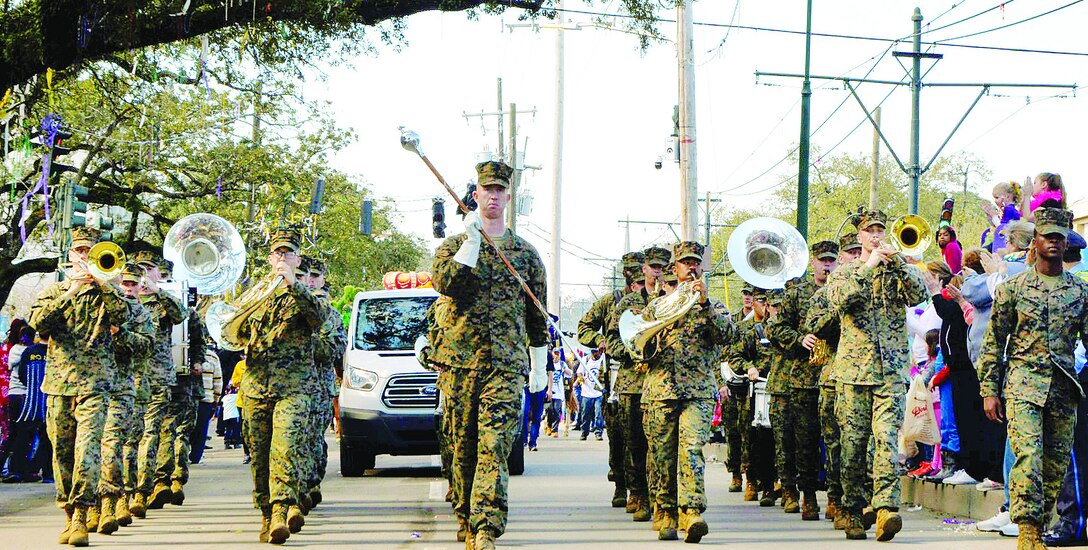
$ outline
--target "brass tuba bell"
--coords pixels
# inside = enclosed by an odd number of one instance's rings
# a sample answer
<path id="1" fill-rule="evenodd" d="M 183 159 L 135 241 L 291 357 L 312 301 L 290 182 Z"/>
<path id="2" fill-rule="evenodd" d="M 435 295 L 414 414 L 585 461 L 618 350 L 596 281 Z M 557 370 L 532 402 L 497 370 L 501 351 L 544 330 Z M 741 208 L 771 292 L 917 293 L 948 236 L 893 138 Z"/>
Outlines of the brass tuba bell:
<path id="1" fill-rule="evenodd" d="M 921 256 L 932 242 L 932 232 L 927 222 L 919 216 L 908 214 L 896 219 L 891 226 L 888 242 L 900 253 L 907 256 Z"/>
<path id="2" fill-rule="evenodd" d="M 163 245 L 163 257 L 174 263 L 173 278 L 195 288 L 200 295 L 220 294 L 234 286 L 240 278 L 246 264 L 246 252 L 244 243 L 237 229 L 224 219 L 214 214 L 200 213 L 186 216 L 174 224 L 167 233 Z"/>
<path id="3" fill-rule="evenodd" d="M 126 260 L 126 255 L 118 245 L 112 242 L 105 241 L 95 244 L 90 248 L 85 269 L 91 276 L 100 281 L 107 282 L 113 280 L 121 274 Z"/>
<path id="4" fill-rule="evenodd" d="M 746 282 L 761 289 L 779 289 L 784 288 L 786 281 L 804 275 L 809 263 L 809 255 L 807 243 L 799 231 L 786 222 L 775 218 L 761 217 L 747 220 L 735 228 L 728 240 L 727 254 L 734 271 Z"/>

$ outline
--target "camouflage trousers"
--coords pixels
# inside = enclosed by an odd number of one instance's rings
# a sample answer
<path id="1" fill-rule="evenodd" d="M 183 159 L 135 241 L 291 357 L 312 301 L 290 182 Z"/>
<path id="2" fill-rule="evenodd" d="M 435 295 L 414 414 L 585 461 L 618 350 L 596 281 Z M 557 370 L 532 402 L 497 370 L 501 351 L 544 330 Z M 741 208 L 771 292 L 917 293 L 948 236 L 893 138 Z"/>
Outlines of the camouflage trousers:
<path id="1" fill-rule="evenodd" d="M 847 384 L 839 384 L 836 405 L 836 415 L 839 421 L 841 454 L 840 476 L 844 494 L 842 504 L 844 509 L 857 513 L 870 504 L 868 496 L 869 452 L 870 436 L 875 444 L 871 461 L 871 504 L 874 509 L 889 508 L 897 511 L 900 504 L 901 488 L 901 479 L 897 471 L 898 449 L 898 436 L 903 420 L 905 405 L 905 388 L 901 384 L 886 386 L 867 386 Z"/>
<path id="2" fill-rule="evenodd" d="M 647 434 L 653 466 L 654 478 L 652 499 L 659 510 L 676 511 L 678 507 L 692 509 L 702 513 L 706 508 L 706 498 L 704 482 L 705 459 L 703 453 L 703 447 L 709 439 L 715 401 L 711 399 L 673 400 L 653 401 L 647 402 Z"/>
<path id="3" fill-rule="evenodd" d="M 624 432 L 625 441 L 624 456 L 624 476 L 626 487 L 632 495 L 648 496 L 647 463 L 648 442 L 644 427 L 644 422 L 641 399 L 641 394 L 621 394 L 619 400 L 619 412 Z"/>
<path id="4" fill-rule="evenodd" d="M 57 507 L 65 508 L 77 505 L 91 506 L 97 503 L 97 488 L 100 471 L 101 440 L 105 422 L 108 403 L 108 396 L 101 394 L 67 396 L 49 395 L 47 399 L 46 420 L 47 433 L 53 445 L 53 467 Z"/>
<path id="5" fill-rule="evenodd" d="M 608 440 L 609 451 L 608 458 L 609 469 L 612 474 L 616 488 L 622 491 L 626 490 L 626 485 L 624 471 L 624 455 L 625 451 L 624 432 L 622 428 L 619 403 L 606 401 L 603 405 L 603 413 Z"/>
<path id="6" fill-rule="evenodd" d="M 310 399 L 303 394 L 279 399 L 257 399 L 246 396 L 242 412 L 245 439 L 250 451 L 255 507 L 263 510 L 276 503 L 297 504 L 300 488 L 299 481 L 300 465 L 305 459 L 310 409 Z"/>
<path id="7" fill-rule="evenodd" d="M 131 429 L 122 441 L 122 455 L 124 491 L 130 494 L 136 491 L 138 478 L 139 464 L 139 447 L 144 429 L 144 420 L 148 402 L 137 399 L 133 403 L 130 413 Z"/>
<path id="8" fill-rule="evenodd" d="M 195 425 L 197 416 L 198 400 L 187 393 L 175 393 L 168 405 L 160 430 L 159 443 L 156 455 L 155 483 L 169 483 L 174 480 L 184 484 L 188 481 L 189 456 L 191 449 L 190 437 Z"/>
<path id="9" fill-rule="evenodd" d="M 828 500 L 836 503 L 841 502 L 843 491 L 840 479 L 841 450 L 840 443 L 840 430 L 835 413 L 835 405 L 837 393 L 834 386 L 825 385 L 820 387 L 819 400 L 819 418 L 822 437 L 826 451 L 826 457 L 825 468 Z"/>
<path id="10" fill-rule="evenodd" d="M 452 435 L 449 428 L 453 424 L 448 421 L 449 393 L 451 389 L 449 385 L 450 369 L 444 369 L 439 372 L 436 385 L 439 393 L 439 404 L 441 414 L 435 414 L 437 440 L 439 448 L 441 467 L 441 475 L 449 484 L 451 490 L 455 492 L 457 488 L 453 485 L 451 468 L 452 460 Z"/>
<path id="11" fill-rule="evenodd" d="M 749 463 L 748 450 L 748 436 L 751 428 L 750 409 L 748 396 L 746 392 L 742 395 L 731 395 L 722 405 L 722 423 L 725 433 L 727 452 L 726 466 L 734 479 L 739 479 Z"/>
<path id="12" fill-rule="evenodd" d="M 1054 371 L 1045 404 L 1041 407 L 1015 397 L 1015 388 L 1006 388 L 1005 395 L 1011 395 L 1006 404 L 1008 423 L 1008 436 L 1012 452 L 1016 460 L 1009 475 L 1010 503 L 1010 518 L 1015 523 L 1029 522 L 1044 529 L 1048 524 L 1049 515 L 1054 506 L 1070 461 L 1070 451 L 1073 439 L 1079 393 L 1071 381 L 1064 374 Z"/>
<path id="13" fill-rule="evenodd" d="M 475 369 L 451 369 L 449 373 L 449 391 L 446 395 L 446 416 L 452 449 L 453 510 L 458 518 L 465 520 L 473 533 L 485 528 L 498 537 L 505 533 L 508 511 L 508 459 L 519 429 L 525 376 L 489 367 Z"/>
<path id="14" fill-rule="evenodd" d="M 775 456 L 774 460 L 779 478 L 784 488 L 795 488 L 797 484 L 796 441 L 791 415 L 790 398 L 788 393 L 771 395 L 769 411 L 775 445 Z"/>
<path id="15" fill-rule="evenodd" d="M 820 446 L 819 400 L 819 389 L 791 388 L 779 413 L 784 417 L 785 426 L 776 430 L 776 450 L 786 447 L 790 451 L 792 462 L 786 466 L 791 469 L 792 479 L 788 481 L 783 473 L 782 454 L 776 455 L 776 463 L 784 486 L 797 489 L 803 492 L 816 490 L 822 465 Z M 775 415 L 772 402 L 772 420 Z M 790 440 L 784 441 L 780 437 Z"/>
<path id="16" fill-rule="evenodd" d="M 144 412 L 143 433 L 140 440 L 137 453 L 138 465 L 138 473 L 136 490 L 149 495 L 153 490 L 161 430 L 170 402 L 170 389 L 165 386 L 157 386 L 152 388 Z"/>
<path id="17" fill-rule="evenodd" d="M 98 485 L 98 493 L 103 496 L 120 496 L 126 487 L 124 453 L 125 442 L 134 438 L 133 432 L 139 428 L 134 413 L 134 395 L 111 394 L 110 396 L 101 443 L 101 473 Z"/>
<path id="18" fill-rule="evenodd" d="M 319 487 L 326 474 L 328 454 L 325 433 L 332 421 L 332 397 L 323 391 L 317 393 L 311 400 L 311 407 L 309 416 L 307 452 L 300 467 L 304 473 L 302 477 L 303 489 L 313 489 Z"/>

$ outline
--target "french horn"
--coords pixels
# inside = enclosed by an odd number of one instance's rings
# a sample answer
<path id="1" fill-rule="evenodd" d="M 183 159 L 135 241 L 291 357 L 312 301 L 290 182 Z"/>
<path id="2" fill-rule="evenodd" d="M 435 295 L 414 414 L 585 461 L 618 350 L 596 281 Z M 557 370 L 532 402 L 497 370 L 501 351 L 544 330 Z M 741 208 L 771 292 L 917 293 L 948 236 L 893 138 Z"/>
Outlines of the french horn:
<path id="1" fill-rule="evenodd" d="M 808 247 L 804 238 L 794 227 L 777 218 L 761 217 L 747 220 L 735 228 L 729 238 L 727 245 L 727 255 L 734 270 L 745 282 L 762 289 L 779 289 L 784 288 L 786 281 L 804 275 L 809 263 Z"/>
<path id="2" fill-rule="evenodd" d="M 241 335 L 245 324 L 258 309 L 279 286 L 284 279 L 280 274 L 274 278 L 264 280 L 252 286 L 230 303 L 223 301 L 216 302 L 210 306 L 205 317 L 205 322 L 209 333 L 220 347 L 232 351 L 243 351 L 248 343 Z"/>
<path id="3" fill-rule="evenodd" d="M 641 312 L 634 310 L 625 311 L 621 316 L 619 322 L 619 330 L 622 342 L 636 361 L 644 361 L 653 356 L 645 356 L 646 348 L 652 339 L 689 312 L 699 299 L 699 293 L 693 289 L 693 281 L 685 281 L 680 283 L 673 293 L 655 298 L 649 302 Z"/>

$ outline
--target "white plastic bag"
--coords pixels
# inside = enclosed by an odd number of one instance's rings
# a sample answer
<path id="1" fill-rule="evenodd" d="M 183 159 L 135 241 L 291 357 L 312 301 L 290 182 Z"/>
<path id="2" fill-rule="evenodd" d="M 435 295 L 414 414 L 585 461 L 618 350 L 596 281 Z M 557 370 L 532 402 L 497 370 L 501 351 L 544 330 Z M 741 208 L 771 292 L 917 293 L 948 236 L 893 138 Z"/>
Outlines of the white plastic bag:
<path id="1" fill-rule="evenodd" d="M 932 397 L 921 376 L 914 376 L 908 393 L 902 430 L 903 440 L 907 442 L 915 442 L 930 445 L 935 445 L 941 441 L 941 435 L 934 411 Z"/>

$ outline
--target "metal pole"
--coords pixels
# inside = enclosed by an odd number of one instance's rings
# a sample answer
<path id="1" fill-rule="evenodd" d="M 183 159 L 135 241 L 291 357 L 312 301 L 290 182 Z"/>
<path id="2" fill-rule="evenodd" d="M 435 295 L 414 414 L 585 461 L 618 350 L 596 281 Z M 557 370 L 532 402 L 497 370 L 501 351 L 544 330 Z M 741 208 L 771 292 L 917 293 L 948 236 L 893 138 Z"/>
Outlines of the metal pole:
<path id="1" fill-rule="evenodd" d="M 915 8 L 912 18 L 913 24 L 913 62 L 911 76 L 912 110 L 909 177 L 910 175 L 909 214 L 918 214 L 920 169 L 919 158 L 920 123 L 921 57 L 921 23 L 923 19 L 919 8 Z"/>
<path id="2" fill-rule="evenodd" d="M 873 210 L 877 209 L 878 193 L 878 180 L 879 158 L 880 136 L 880 119 L 881 107 L 878 106 L 874 111 L 874 125 L 871 164 L 869 200 L 869 208 Z"/>
<path id="3" fill-rule="evenodd" d="M 510 192 L 511 198 L 507 208 L 508 220 L 508 226 L 511 232 L 516 232 L 517 214 L 517 203 L 520 171 L 518 167 L 517 158 L 516 127 L 516 103 L 510 103 L 510 132 L 509 130 L 510 139 L 509 147 L 510 157 L 509 163 L 513 171 Z"/>
<path id="4" fill-rule="evenodd" d="M 710 192 L 706 192 L 706 202 L 705 206 L 706 210 L 705 219 L 705 241 L 707 249 L 710 249 L 711 233 L 711 206 L 712 202 L 710 196 Z"/>
<path id="5" fill-rule="evenodd" d="M 502 78 L 497 78 L 497 91 L 498 143 L 498 155 L 499 159 L 505 160 L 504 149 L 505 145 L 504 141 L 503 118 L 502 87 Z"/>
<path id="6" fill-rule="evenodd" d="M 560 241 L 561 237 L 561 213 L 562 169 L 564 106 L 564 31 L 557 28 L 555 41 L 556 51 L 556 108 L 555 113 L 552 169 L 553 175 L 552 235 L 550 251 L 551 265 L 548 271 L 548 308 L 553 311 L 559 311 L 561 304 L 561 286 L 560 281 L 561 259 Z M 558 9 L 563 10 L 563 0 L 558 1 Z"/>
<path id="7" fill-rule="evenodd" d="M 630 223 L 629 214 L 625 222 L 626 226 L 625 231 L 625 235 L 624 254 L 631 251 Z"/>
<path id="8" fill-rule="evenodd" d="M 810 110 L 811 88 L 809 75 L 810 71 L 811 33 L 812 0 L 807 0 L 806 23 L 805 54 L 804 77 L 801 95 L 801 123 L 799 145 L 798 192 L 796 226 L 803 237 L 807 238 L 808 223 L 809 189 L 810 124 Z"/>
<path id="9" fill-rule="evenodd" d="M 679 66 L 679 118 L 680 128 L 679 137 L 681 192 L 682 199 L 681 212 L 682 239 L 692 241 L 696 240 L 697 230 L 697 159 L 695 109 L 695 84 L 693 53 L 693 17 L 691 7 L 692 0 L 682 0 L 677 4 L 678 16 L 678 27 L 677 46 Z"/>

